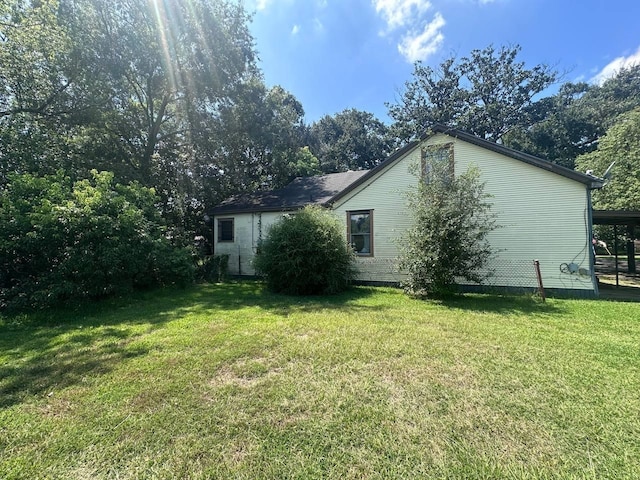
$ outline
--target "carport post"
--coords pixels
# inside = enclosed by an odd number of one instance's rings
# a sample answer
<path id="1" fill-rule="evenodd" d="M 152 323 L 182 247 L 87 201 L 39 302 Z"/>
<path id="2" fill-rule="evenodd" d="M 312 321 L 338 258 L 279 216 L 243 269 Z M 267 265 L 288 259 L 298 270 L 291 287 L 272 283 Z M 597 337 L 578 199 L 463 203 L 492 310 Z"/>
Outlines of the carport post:
<path id="1" fill-rule="evenodd" d="M 631 223 L 627 225 L 627 249 L 628 273 L 636 273 L 635 253 L 634 236 L 634 224 Z"/>

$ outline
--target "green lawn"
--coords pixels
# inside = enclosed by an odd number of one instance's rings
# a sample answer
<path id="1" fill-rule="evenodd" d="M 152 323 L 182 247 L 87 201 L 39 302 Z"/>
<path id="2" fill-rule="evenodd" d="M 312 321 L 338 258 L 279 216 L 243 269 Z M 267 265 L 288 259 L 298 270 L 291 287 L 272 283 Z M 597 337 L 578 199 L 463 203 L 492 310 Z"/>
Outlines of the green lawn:
<path id="1" fill-rule="evenodd" d="M 126 479 L 131 478 L 400 478 L 640 478 L 640 304 L 579 300 L 549 300 L 545 305 L 530 297 L 469 296 L 443 303 L 413 301 L 394 289 L 357 288 L 338 297 L 299 299 L 267 294 L 257 282 L 193 287 L 183 291 L 161 291 L 86 307 L 82 310 L 0 319 L 0 478 Z"/>

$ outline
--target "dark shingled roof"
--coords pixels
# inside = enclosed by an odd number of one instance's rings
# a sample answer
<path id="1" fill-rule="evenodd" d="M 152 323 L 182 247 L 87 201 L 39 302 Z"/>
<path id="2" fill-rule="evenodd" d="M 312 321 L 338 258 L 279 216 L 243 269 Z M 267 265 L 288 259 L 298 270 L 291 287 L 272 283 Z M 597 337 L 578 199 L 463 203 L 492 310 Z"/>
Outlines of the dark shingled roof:
<path id="1" fill-rule="evenodd" d="M 602 187 L 605 180 L 569 169 L 540 158 L 480 138 L 462 131 L 439 124 L 436 124 L 418 140 L 413 141 L 398 150 L 377 166 L 371 170 L 353 171 L 312 177 L 298 178 L 284 188 L 278 190 L 237 196 L 229 198 L 208 212 L 213 215 L 249 212 L 260 212 L 294 210 L 310 204 L 328 205 L 343 197 L 391 165 L 397 160 L 435 133 L 442 133 L 465 141 L 581 183 L 592 189 Z"/>
<path id="2" fill-rule="evenodd" d="M 328 204 L 331 199 L 368 172 L 368 170 L 363 170 L 329 174 L 318 176 L 297 178 L 283 188 L 272 191 L 240 195 L 229 198 L 207 212 L 212 215 L 253 212 L 261 212 L 295 210 L 311 204 L 322 205 Z"/>

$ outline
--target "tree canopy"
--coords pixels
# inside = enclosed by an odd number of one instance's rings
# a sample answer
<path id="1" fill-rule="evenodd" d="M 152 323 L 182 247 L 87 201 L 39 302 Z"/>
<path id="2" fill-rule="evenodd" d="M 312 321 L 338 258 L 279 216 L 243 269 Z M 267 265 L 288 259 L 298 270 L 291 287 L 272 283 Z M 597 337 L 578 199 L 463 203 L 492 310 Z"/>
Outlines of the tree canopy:
<path id="1" fill-rule="evenodd" d="M 387 125 L 368 112 L 349 108 L 306 125 L 303 103 L 281 86 L 267 86 L 257 64 L 256 44 L 249 30 L 250 15 L 235 0 L 202 0 L 149 2 L 145 0 L 7 0 L 0 3 L 0 190 L 6 188 L 12 175 L 30 174 L 40 178 L 61 171 L 73 181 L 92 179 L 92 170 L 112 172 L 115 182 L 125 185 L 133 181 L 155 190 L 159 210 L 175 243 L 186 243 L 204 229 L 203 210 L 234 194 L 281 187 L 297 176 L 373 168 L 397 146 L 423 133 L 435 121 L 572 167 L 577 155 L 594 151 L 600 139 L 622 113 L 640 106 L 640 66 L 627 69 L 600 85 L 565 83 L 554 96 L 542 97 L 546 88 L 558 80 L 558 74 L 546 64 L 527 66 L 519 60 L 520 46 L 490 47 L 471 51 L 467 56 L 448 58 L 435 68 L 418 62 L 397 103 L 388 106 L 393 124 Z"/>
<path id="2" fill-rule="evenodd" d="M 392 145 L 388 127 L 370 113 L 353 109 L 348 109 L 334 115 L 326 115 L 310 126 L 310 144 L 319 161 L 322 171 L 328 173 L 372 168 L 384 160 L 391 151 Z"/>
<path id="3" fill-rule="evenodd" d="M 520 46 L 496 48 L 492 45 L 484 49 L 472 51 L 468 57 L 446 59 L 438 68 L 426 66 L 419 62 L 415 64 L 412 80 L 405 83 L 405 89 L 397 103 L 388 105 L 390 117 L 395 121 L 394 132 L 401 139 L 405 141 L 420 135 L 436 122 L 460 129 L 490 141 L 500 142 L 506 134 L 515 128 L 528 126 L 531 122 L 531 108 L 538 94 L 558 80 L 558 73 L 546 64 L 540 64 L 528 69 L 517 57 L 521 50 Z"/>
<path id="4" fill-rule="evenodd" d="M 600 140 L 595 151 L 579 156 L 576 162 L 576 167 L 582 171 L 592 170 L 595 175 L 602 175 L 612 162 L 616 162 L 611 172 L 612 176 L 604 188 L 594 193 L 593 199 L 594 207 L 600 209 L 625 210 L 640 210 L 640 107 L 620 116 L 615 124 L 609 128 L 604 136 Z"/>
<path id="5" fill-rule="evenodd" d="M 532 115 L 533 124 L 525 128 L 521 127 L 511 132 L 505 139 L 505 143 L 513 148 L 542 157 L 570 168 L 574 168 L 574 162 L 578 156 L 595 150 L 599 140 L 616 121 L 620 115 L 640 106 L 640 64 L 629 68 L 623 69 L 600 85 L 583 83 L 567 83 L 561 86 L 557 94 L 542 99 L 533 106 Z"/>

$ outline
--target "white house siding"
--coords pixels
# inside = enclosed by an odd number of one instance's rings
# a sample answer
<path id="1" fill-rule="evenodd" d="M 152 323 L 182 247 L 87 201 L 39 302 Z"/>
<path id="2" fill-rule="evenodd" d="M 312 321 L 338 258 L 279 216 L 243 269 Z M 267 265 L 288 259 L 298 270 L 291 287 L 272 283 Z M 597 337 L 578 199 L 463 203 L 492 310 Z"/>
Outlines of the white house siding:
<path id="1" fill-rule="evenodd" d="M 361 210 L 373 210 L 373 256 L 367 257 L 358 257 L 358 280 L 364 281 L 393 282 L 400 282 L 404 277 L 396 268 L 398 253 L 397 241 L 412 223 L 406 205 L 406 195 L 407 187 L 416 182 L 416 177 L 410 172 L 411 166 L 420 164 L 420 149 L 415 149 L 410 151 L 393 165 L 381 172 L 377 176 L 370 179 L 334 205 L 334 210 L 337 216 L 344 222 L 346 235 L 347 212 Z"/>
<path id="2" fill-rule="evenodd" d="M 229 255 L 229 273 L 233 275 L 254 275 L 255 271 L 252 264 L 253 258 L 259 242 L 261 238 L 264 238 L 269 227 L 277 220 L 283 216 L 282 212 L 261 212 L 257 213 L 249 213 L 227 214 L 216 215 L 214 219 L 214 253 L 217 255 L 225 254 Z M 218 242 L 218 219 L 223 218 L 234 218 L 234 242 Z"/>
<path id="3" fill-rule="evenodd" d="M 526 163 L 442 134 L 438 134 L 423 143 L 429 145 L 454 142 L 455 174 L 463 173 L 471 164 L 478 167 L 487 192 L 493 195 L 492 202 L 500 228 L 490 234 L 490 240 L 497 254 L 491 265 L 496 275 L 489 281 L 489 285 L 514 287 L 534 287 L 536 283 L 533 260 L 540 260 L 543 283 L 546 288 L 594 290 L 593 277 L 590 273 L 591 245 L 588 226 L 588 193 L 585 185 Z M 397 241 L 408 226 L 410 220 L 406 205 L 406 189 L 418 180 L 410 171 L 412 166 L 420 163 L 420 149 L 416 148 L 374 178 L 359 187 L 334 205 L 335 213 L 346 223 L 346 211 L 373 209 L 374 257 L 359 257 L 359 281 L 398 281 L 403 277 L 394 267 L 398 254 Z M 572 263 L 578 265 L 582 273 L 563 273 L 560 266 Z"/>

